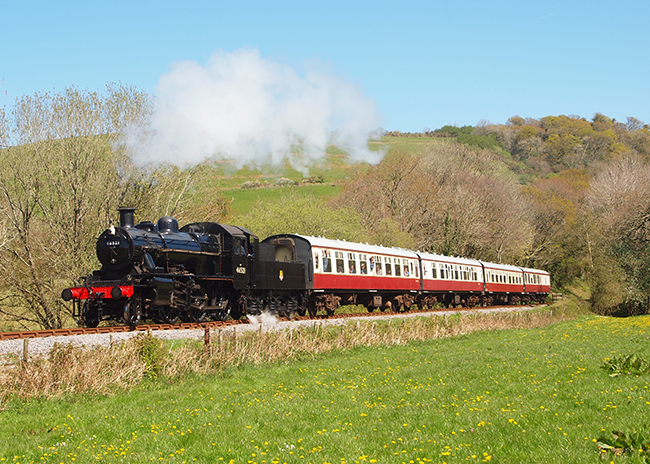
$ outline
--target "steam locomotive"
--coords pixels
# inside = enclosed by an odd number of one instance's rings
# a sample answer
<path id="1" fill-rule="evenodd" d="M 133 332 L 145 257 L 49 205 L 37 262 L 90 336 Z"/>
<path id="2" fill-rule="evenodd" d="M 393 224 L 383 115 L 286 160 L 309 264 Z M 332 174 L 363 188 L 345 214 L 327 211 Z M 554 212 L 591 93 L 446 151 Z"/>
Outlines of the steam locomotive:
<path id="1" fill-rule="evenodd" d="M 413 305 L 430 307 L 434 304 L 472 306 L 498 303 L 511 304 L 545 300 L 550 291 L 550 275 L 545 271 L 343 241 L 289 234 L 274 235 L 262 241 L 246 228 L 210 222 L 190 223 L 181 228 L 174 217 L 162 217 L 155 223 L 147 221 L 134 225 L 134 208 L 120 208 L 120 226 L 110 227 L 99 236 L 96 247 L 97 255 L 102 267 L 85 278 L 83 285 L 62 290 L 62 299 L 73 302 L 73 313 L 84 326 L 95 327 L 103 320 L 113 320 L 135 326 L 145 320 L 161 323 L 238 319 L 243 315 L 258 315 L 266 311 L 281 316 L 331 314 L 342 304 L 362 304 L 370 311 L 390 309 L 408 310 Z"/>

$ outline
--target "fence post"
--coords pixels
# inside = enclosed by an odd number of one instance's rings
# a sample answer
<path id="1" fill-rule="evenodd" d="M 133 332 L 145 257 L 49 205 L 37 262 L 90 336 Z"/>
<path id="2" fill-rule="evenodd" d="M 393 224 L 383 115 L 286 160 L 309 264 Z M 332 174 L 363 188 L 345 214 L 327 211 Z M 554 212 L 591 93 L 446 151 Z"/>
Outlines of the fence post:
<path id="1" fill-rule="evenodd" d="M 23 361 L 26 362 L 28 361 L 29 357 L 29 349 L 28 351 L 29 344 L 29 340 L 30 339 L 26 338 L 23 341 Z"/>
<path id="2" fill-rule="evenodd" d="M 207 349 L 208 347 L 209 349 L 211 340 L 210 339 L 210 329 L 208 325 L 207 324 L 204 328 L 204 344 Z"/>

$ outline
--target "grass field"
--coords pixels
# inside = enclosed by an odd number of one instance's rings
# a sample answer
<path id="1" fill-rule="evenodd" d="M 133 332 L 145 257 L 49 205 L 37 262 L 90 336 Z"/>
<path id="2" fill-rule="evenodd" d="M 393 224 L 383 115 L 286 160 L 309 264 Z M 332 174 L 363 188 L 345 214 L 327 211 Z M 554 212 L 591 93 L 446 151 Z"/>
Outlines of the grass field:
<path id="1" fill-rule="evenodd" d="M 602 367 L 605 360 L 633 352 L 650 359 L 650 317 L 619 319 L 588 316 L 544 328 L 480 332 L 451 338 L 405 343 L 389 347 L 358 348 L 319 355 L 309 360 L 227 370 L 220 376 L 190 377 L 167 384 L 147 384 L 128 393 L 76 400 L 13 402 L 0 415 L 0 462 L 160 462 L 303 463 L 540 462 L 603 462 L 595 442 L 603 434 L 647 425 L 650 414 L 650 375 L 610 377 Z M 608 453 L 606 462 L 643 462 L 646 453 L 619 456 Z"/>

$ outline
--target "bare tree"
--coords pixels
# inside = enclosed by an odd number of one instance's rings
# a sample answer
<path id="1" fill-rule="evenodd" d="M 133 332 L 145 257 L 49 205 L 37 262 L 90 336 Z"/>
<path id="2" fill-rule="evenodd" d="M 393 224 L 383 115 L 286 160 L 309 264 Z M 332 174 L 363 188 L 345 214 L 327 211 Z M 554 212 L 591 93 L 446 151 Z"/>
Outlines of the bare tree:
<path id="1" fill-rule="evenodd" d="M 586 214 L 591 219 L 590 228 L 594 243 L 591 279 L 593 288 L 592 303 L 597 311 L 607 313 L 623 311 L 629 314 L 647 313 L 650 308 L 650 166 L 637 156 L 630 156 L 615 161 L 603 166 L 592 182 L 592 188 L 586 199 Z"/>
<path id="2" fill-rule="evenodd" d="M 112 85 L 104 95 L 70 88 L 58 94 L 42 93 L 18 99 L 3 123 L 9 146 L 2 151 L 0 175 L 0 216 L 5 232 L 0 249 L 0 270 L 3 276 L 1 311 L 5 316 L 24 326 L 60 327 L 69 322 L 69 313 L 59 297 L 61 288 L 67 287 L 95 266 L 94 239 L 115 214 L 116 209 L 123 201 L 134 197 L 134 180 L 117 167 L 126 160 L 112 148 L 116 127 L 125 127 L 128 117 L 133 121 L 146 117 L 146 96 L 127 87 Z M 115 108 L 122 108 L 118 118 Z"/>
<path id="3" fill-rule="evenodd" d="M 354 208 L 362 219 L 363 225 L 371 231 L 391 230 L 389 221 L 396 223 L 399 234 L 408 234 L 416 248 L 430 251 L 495 260 L 518 260 L 529 245 L 531 234 L 517 182 L 493 152 L 471 148 L 460 144 L 443 142 L 427 145 L 417 153 L 389 152 L 381 164 L 355 176 L 345 187 L 338 201 L 339 205 Z"/>

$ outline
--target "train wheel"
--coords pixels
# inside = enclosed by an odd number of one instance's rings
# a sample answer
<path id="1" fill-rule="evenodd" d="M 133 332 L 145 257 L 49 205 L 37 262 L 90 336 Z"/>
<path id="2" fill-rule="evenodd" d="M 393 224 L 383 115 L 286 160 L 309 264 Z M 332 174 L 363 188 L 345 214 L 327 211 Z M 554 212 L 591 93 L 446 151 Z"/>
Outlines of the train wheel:
<path id="1" fill-rule="evenodd" d="M 200 309 L 192 308 L 190 311 L 190 316 L 193 322 L 195 322 L 199 323 L 207 321 L 208 318 L 207 311 Z"/>
<path id="2" fill-rule="evenodd" d="M 123 313 L 124 321 L 131 326 L 135 326 L 141 323 L 142 319 L 142 314 L 141 307 L 139 299 L 135 298 L 128 298 L 125 303 Z"/>
<path id="3" fill-rule="evenodd" d="M 307 312 L 307 307 L 308 303 L 304 295 L 300 295 L 298 301 L 298 307 L 297 305 L 296 311 L 299 316 L 304 316 Z"/>
<path id="4" fill-rule="evenodd" d="M 314 318 L 315 316 L 316 318 L 317 310 L 315 301 L 309 301 L 308 306 L 308 310 L 310 317 Z"/>
<path id="5" fill-rule="evenodd" d="M 224 321 L 228 320 L 229 317 L 236 318 L 234 314 L 235 310 L 234 308 L 238 306 L 237 299 L 233 295 L 228 293 L 225 289 L 217 288 L 211 292 L 212 296 L 210 300 L 210 306 L 220 308 L 212 311 L 212 316 L 215 320 Z M 241 317 L 240 313 L 239 317 Z"/>
<path id="6" fill-rule="evenodd" d="M 93 307 L 89 307 L 88 303 L 86 302 L 83 307 L 82 314 L 83 323 L 86 327 L 93 328 L 98 326 L 99 322 L 99 317 L 97 308 Z"/>
<path id="7" fill-rule="evenodd" d="M 167 307 L 163 310 L 161 310 L 162 317 L 166 323 L 173 324 L 175 324 L 179 322 L 180 318 L 180 314 L 177 308 Z"/>

